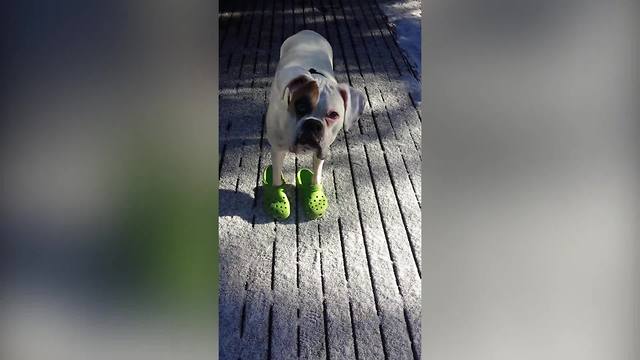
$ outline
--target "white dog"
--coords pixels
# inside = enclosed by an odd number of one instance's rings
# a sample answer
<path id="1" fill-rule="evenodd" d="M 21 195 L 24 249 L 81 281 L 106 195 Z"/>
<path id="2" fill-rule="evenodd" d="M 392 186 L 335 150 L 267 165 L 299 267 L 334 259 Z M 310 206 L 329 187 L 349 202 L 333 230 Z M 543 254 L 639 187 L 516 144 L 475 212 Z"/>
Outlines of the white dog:
<path id="1" fill-rule="evenodd" d="M 283 190 L 276 194 L 276 189 L 282 185 L 282 172 L 284 158 L 288 152 L 297 153 L 313 151 L 313 170 L 297 174 L 297 185 L 303 189 L 303 203 L 308 211 L 312 208 L 314 200 L 325 205 L 316 206 L 314 217 L 321 216 L 326 208 L 326 198 L 322 192 L 321 181 L 323 163 L 329 153 L 329 148 L 342 128 L 346 130 L 355 122 L 363 112 L 365 105 L 365 97 L 363 93 L 345 84 L 339 84 L 333 76 L 333 54 L 331 46 L 327 40 L 318 33 L 308 30 L 303 30 L 286 39 L 282 45 L 280 52 L 280 58 L 270 93 L 269 104 L 266 116 L 267 136 L 272 152 L 272 165 L 264 175 L 263 180 L 265 187 L 265 207 L 276 218 L 287 218 L 289 205 Z"/>

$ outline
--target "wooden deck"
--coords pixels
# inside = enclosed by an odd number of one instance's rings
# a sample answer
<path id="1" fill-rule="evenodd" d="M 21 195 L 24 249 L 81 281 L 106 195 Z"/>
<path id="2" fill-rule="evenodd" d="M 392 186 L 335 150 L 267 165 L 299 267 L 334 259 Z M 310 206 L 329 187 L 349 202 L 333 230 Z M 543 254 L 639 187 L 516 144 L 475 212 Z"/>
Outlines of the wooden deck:
<path id="1" fill-rule="evenodd" d="M 220 359 L 420 359 L 421 319 L 421 115 L 419 109 L 419 78 L 410 68 L 397 45 L 376 1 L 355 0 L 271 1 L 237 0 L 220 4 L 220 293 Z M 285 38 L 302 29 L 311 29 L 325 36 L 333 46 L 336 78 L 366 92 L 369 105 L 359 122 L 347 133 L 342 132 L 331 148 L 331 158 L 325 163 L 323 182 L 330 203 L 328 213 L 320 220 L 308 221 L 297 204 L 294 186 L 288 191 L 293 208 L 292 216 L 284 222 L 274 222 L 262 210 L 260 175 L 271 160 L 268 142 L 264 135 L 264 120 L 269 86 L 278 60 L 280 46 Z M 285 161 L 285 177 L 291 185 L 298 167 L 311 167 L 311 157 L 288 155 Z"/>

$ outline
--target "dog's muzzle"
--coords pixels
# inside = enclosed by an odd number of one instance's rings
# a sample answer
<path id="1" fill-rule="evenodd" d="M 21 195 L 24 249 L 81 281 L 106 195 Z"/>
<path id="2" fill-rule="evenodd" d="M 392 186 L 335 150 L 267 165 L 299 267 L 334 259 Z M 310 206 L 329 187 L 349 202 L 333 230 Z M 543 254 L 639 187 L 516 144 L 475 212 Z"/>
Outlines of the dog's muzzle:
<path id="1" fill-rule="evenodd" d="M 297 133 L 295 143 L 289 150 L 296 153 L 312 150 L 315 151 L 317 157 L 324 160 L 328 155 L 328 149 L 326 149 L 321 145 L 324 135 L 324 124 L 320 119 L 314 118 L 301 119 L 301 124 Z"/>
<path id="2" fill-rule="evenodd" d="M 324 130 L 324 126 L 321 120 L 314 118 L 308 118 L 300 121 L 303 121 L 295 141 L 296 145 L 302 146 L 303 147 L 307 146 L 308 147 L 315 148 L 319 147 L 323 137 Z"/>

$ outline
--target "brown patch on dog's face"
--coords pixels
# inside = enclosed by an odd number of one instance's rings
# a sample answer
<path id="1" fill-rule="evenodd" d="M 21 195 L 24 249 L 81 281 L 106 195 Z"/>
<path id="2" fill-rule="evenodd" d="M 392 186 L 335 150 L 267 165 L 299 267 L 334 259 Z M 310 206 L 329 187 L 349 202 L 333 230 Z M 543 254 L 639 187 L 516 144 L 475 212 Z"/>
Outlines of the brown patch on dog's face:
<path id="1" fill-rule="evenodd" d="M 297 117 L 301 117 L 313 111 L 317 106 L 319 98 L 319 88 L 317 83 L 313 80 L 305 76 L 301 76 L 292 80 L 288 85 L 289 91 L 289 110 L 296 113 Z"/>

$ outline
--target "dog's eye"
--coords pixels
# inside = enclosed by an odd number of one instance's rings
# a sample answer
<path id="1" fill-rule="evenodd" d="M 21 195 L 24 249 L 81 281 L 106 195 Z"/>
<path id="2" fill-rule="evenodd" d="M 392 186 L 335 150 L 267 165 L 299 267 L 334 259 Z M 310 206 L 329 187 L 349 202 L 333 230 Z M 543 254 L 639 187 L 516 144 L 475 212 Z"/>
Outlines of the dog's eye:
<path id="1" fill-rule="evenodd" d="M 339 116 L 339 114 L 337 112 L 333 111 L 328 114 L 327 113 L 327 117 L 333 120 L 337 119 Z"/>
<path id="2" fill-rule="evenodd" d="M 301 118 L 304 114 L 305 115 L 311 111 L 311 104 L 309 99 L 305 97 L 306 98 L 301 98 L 296 101 L 294 105 L 295 111 L 297 116 Z"/>

